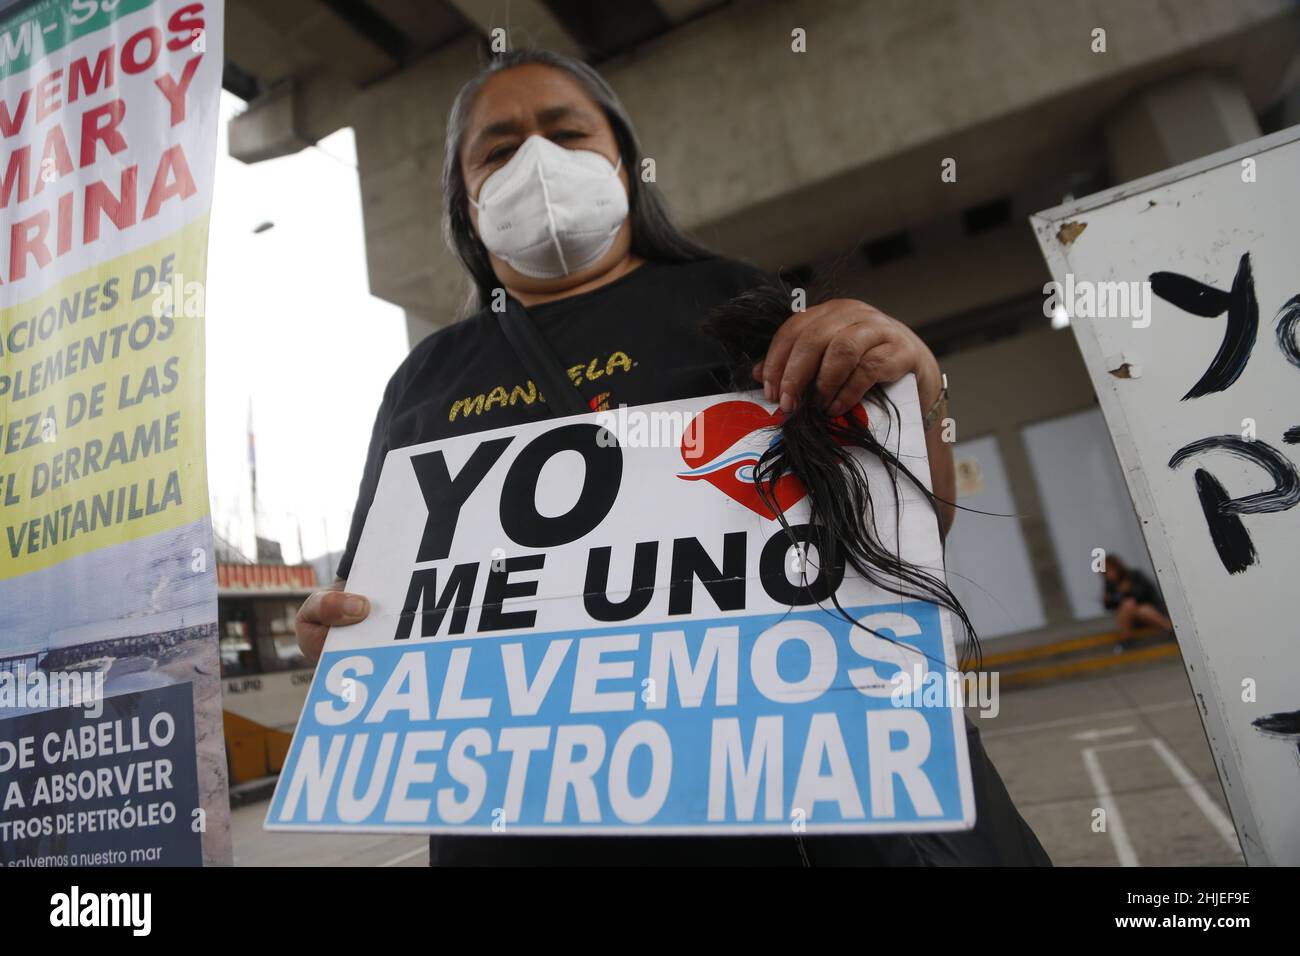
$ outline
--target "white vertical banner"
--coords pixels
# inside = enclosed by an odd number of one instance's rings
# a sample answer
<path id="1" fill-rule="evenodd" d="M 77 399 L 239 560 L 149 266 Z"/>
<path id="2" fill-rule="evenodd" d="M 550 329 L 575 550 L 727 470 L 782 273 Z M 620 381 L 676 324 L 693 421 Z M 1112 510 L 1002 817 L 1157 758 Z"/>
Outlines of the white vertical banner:
<path id="1" fill-rule="evenodd" d="M 0 381 L 0 865 L 225 865 L 231 857 L 217 644 L 216 585 L 204 453 L 204 290 L 222 65 L 221 0 L 42 0 L 10 6 L 0 20 Z"/>

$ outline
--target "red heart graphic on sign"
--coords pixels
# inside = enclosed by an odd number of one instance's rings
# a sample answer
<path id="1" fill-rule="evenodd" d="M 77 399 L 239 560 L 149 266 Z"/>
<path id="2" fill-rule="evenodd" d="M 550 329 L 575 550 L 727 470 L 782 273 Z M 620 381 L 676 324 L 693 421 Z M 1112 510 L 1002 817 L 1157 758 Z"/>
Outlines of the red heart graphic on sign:
<path id="1" fill-rule="evenodd" d="M 776 517 L 760 496 L 752 473 L 761 455 L 778 436 L 783 414 L 779 409 L 769 412 L 756 403 L 747 401 L 726 401 L 706 408 L 695 416 L 683 434 L 681 454 L 690 471 L 678 475 L 685 480 L 704 480 L 734 500 L 770 521 Z M 804 497 L 807 491 L 797 477 L 787 473 L 777 480 L 771 491 L 778 506 L 785 511 Z M 769 430 L 771 435 L 753 435 L 763 429 Z"/>
<path id="2" fill-rule="evenodd" d="M 769 520 L 774 520 L 776 516 L 760 496 L 754 477 L 754 469 L 764 451 L 780 438 L 779 428 L 785 419 L 779 408 L 769 412 L 760 405 L 751 401 L 731 400 L 709 406 L 694 417 L 683 434 L 680 453 L 690 470 L 677 476 L 686 480 L 704 480 L 740 504 Z M 795 475 L 787 473 L 777 480 L 771 489 L 771 496 L 783 514 L 807 494 L 806 488 Z M 865 410 L 860 403 L 846 413 L 864 426 L 868 423 Z M 754 435 L 765 429 L 768 434 Z M 844 415 L 834 421 L 843 422 Z"/>

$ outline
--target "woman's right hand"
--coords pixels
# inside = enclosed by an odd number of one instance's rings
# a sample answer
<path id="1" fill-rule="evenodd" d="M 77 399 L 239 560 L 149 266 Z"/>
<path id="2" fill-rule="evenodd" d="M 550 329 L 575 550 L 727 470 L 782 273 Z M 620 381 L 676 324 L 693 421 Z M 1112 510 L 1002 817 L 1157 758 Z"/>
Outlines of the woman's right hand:
<path id="1" fill-rule="evenodd" d="M 347 581 L 339 577 L 330 587 L 316 591 L 309 596 L 299 610 L 295 622 L 295 629 L 300 649 L 307 658 L 314 662 L 320 657 L 330 627 L 352 625 L 366 618 L 370 609 L 369 600 L 361 595 L 347 593 L 343 589 Z"/>

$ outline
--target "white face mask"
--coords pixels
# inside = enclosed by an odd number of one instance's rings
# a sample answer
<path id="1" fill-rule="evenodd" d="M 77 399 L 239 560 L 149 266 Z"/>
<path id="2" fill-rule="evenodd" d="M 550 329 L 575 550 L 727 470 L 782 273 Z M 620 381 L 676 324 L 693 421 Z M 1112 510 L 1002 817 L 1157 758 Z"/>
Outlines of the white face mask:
<path id="1" fill-rule="evenodd" d="M 481 186 L 477 203 L 479 235 L 488 251 L 520 273 L 533 278 L 559 278 L 588 268 L 609 250 L 628 213 L 627 193 L 617 175 L 619 166 L 612 166 L 604 156 L 587 150 L 569 150 L 540 135 L 529 136 L 506 164 L 491 174 Z"/>

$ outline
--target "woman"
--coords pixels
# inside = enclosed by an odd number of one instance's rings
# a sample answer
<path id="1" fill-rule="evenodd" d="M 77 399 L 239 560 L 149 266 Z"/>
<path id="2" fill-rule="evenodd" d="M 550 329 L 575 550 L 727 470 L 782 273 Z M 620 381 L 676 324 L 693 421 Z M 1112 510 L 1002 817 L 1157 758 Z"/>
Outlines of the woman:
<path id="1" fill-rule="evenodd" d="M 1154 583 L 1141 572 L 1127 567 L 1119 558 L 1108 554 L 1104 561 L 1103 602 L 1105 609 L 1114 612 L 1120 637 L 1119 648 L 1129 648 L 1136 644 L 1140 631 L 1151 630 L 1172 633 L 1173 629 L 1162 595 Z"/>
<path id="2" fill-rule="evenodd" d="M 727 356 L 699 330 L 711 309 L 769 278 L 751 267 L 714 256 L 675 229 L 654 186 L 639 179 L 642 156 L 631 123 L 612 90 L 594 70 L 578 61 L 544 51 L 518 51 L 497 58 L 459 92 L 450 113 L 442 180 L 445 237 L 469 275 L 471 315 L 429 336 L 413 350 L 392 378 L 379 409 L 347 546 L 332 588 L 312 594 L 298 613 L 297 632 L 304 654 L 318 659 L 329 628 L 353 624 L 367 617 L 368 601 L 343 589 L 385 454 L 390 448 L 544 419 L 551 414 L 502 330 L 500 309 L 507 295 L 522 306 L 593 410 L 695 397 L 728 390 Z M 908 327 L 861 302 L 838 298 L 789 317 L 753 372 L 769 399 L 790 411 L 809 384 L 832 417 L 856 404 L 873 384 L 916 373 L 923 408 L 941 411 L 942 380 L 934 356 Z M 909 840 L 754 838 L 593 838 L 449 836 L 431 838 L 432 863 L 669 863 L 796 864 L 824 858 L 857 862 L 922 862 Z M 927 439 L 935 497 L 950 502 L 954 495 L 952 450 L 932 424 Z M 951 508 L 939 512 L 943 531 L 951 521 Z"/>

